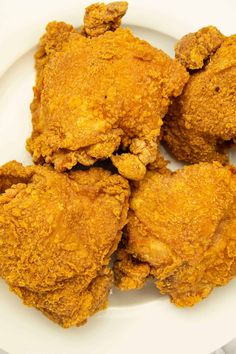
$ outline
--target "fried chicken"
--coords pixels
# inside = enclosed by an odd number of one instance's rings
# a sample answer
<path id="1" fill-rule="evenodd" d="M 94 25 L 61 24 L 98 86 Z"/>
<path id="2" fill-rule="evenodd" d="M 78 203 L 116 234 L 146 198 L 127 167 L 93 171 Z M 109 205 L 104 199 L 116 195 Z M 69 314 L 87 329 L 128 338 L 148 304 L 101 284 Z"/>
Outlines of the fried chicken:
<path id="1" fill-rule="evenodd" d="M 96 3 L 91 5 L 86 8 L 84 19 L 84 26 L 82 29 L 83 33 L 87 36 L 94 37 L 101 35 L 108 31 L 114 31 L 121 26 L 121 19 L 125 14 L 128 8 L 128 2 L 113 2 L 108 4 L 100 3 Z"/>
<path id="2" fill-rule="evenodd" d="M 78 326 L 86 322 L 86 318 L 107 307 L 107 298 L 112 284 L 113 274 L 108 265 L 112 254 L 116 249 L 121 237 L 121 231 L 126 221 L 128 207 L 129 187 L 127 182 L 122 177 L 101 169 L 95 168 L 88 171 L 75 171 L 68 174 L 56 172 L 46 167 L 36 166 L 24 167 L 16 162 L 11 162 L 0 168 L 0 275 L 8 284 L 11 290 L 15 292 L 23 300 L 26 305 L 33 306 L 44 313 L 47 317 L 64 327 Z"/>
<path id="3" fill-rule="evenodd" d="M 87 7 L 84 22 L 84 26 L 80 32 L 71 26 L 62 22 L 53 22 L 48 25 L 46 33 L 41 39 L 39 48 L 35 56 L 36 60 L 37 79 L 34 91 L 34 99 L 31 105 L 33 128 L 32 136 L 27 142 L 27 149 L 32 153 L 34 162 L 53 164 L 56 170 L 63 171 L 70 169 L 78 163 L 88 166 L 93 164 L 98 160 L 103 160 L 110 157 L 121 174 L 129 179 L 140 180 L 145 176 L 146 166 L 156 160 L 162 119 L 166 113 L 172 98 L 179 95 L 188 79 L 188 73 L 180 63 L 172 59 L 162 51 L 153 47 L 146 42 L 135 37 L 129 29 L 123 29 L 119 28 L 121 17 L 126 13 L 127 3 L 123 2 L 116 2 L 108 5 L 98 4 Z M 114 154 L 120 147 L 121 155 Z"/>
<path id="4" fill-rule="evenodd" d="M 236 141 L 236 34 L 229 37 L 224 36 L 215 28 L 211 26 L 202 29 L 195 33 L 190 34 L 182 38 L 176 47 L 176 57 L 185 67 L 189 69 L 191 74 L 188 82 L 183 91 L 182 95 L 175 100 L 166 116 L 163 131 L 163 140 L 176 158 L 192 163 L 203 161 L 210 162 L 215 160 L 224 163 L 228 161 L 228 157 L 227 150 L 231 143 Z"/>
<path id="5" fill-rule="evenodd" d="M 186 167 L 176 172 L 160 174 L 155 171 L 147 172 L 144 180 L 135 183 L 130 202 L 129 220 L 125 237 L 114 268 L 116 285 L 123 290 L 139 288 L 143 286 L 148 276 L 155 277 L 157 286 L 163 294 L 168 294 L 177 306 L 191 306 L 208 296 L 214 287 L 224 285 L 236 275 L 236 170 L 232 167 L 223 167 L 219 162 L 214 163 L 202 163 Z"/>

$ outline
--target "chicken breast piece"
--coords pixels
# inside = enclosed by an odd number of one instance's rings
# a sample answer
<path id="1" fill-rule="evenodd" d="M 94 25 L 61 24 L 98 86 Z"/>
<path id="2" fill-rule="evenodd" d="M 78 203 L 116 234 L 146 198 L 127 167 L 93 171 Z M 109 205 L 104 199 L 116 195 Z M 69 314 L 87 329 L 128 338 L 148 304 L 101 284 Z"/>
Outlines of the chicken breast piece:
<path id="1" fill-rule="evenodd" d="M 211 162 L 215 160 L 224 163 L 228 161 L 227 150 L 231 143 L 236 140 L 236 34 L 229 37 L 224 36 L 215 28 L 211 26 L 202 29 L 195 33 L 186 36 L 176 45 L 176 58 L 190 70 L 190 78 L 181 95 L 173 103 L 165 119 L 165 123 L 163 129 L 163 140 L 176 158 L 192 163 L 196 163 L 202 161 Z"/>
<path id="2" fill-rule="evenodd" d="M 120 2 L 107 5 L 101 4 L 92 5 L 86 11 L 84 26 L 81 32 L 62 22 L 53 22 L 48 25 L 46 33 L 41 39 L 39 48 L 35 56 L 36 60 L 37 79 L 34 91 L 34 99 L 31 105 L 33 129 L 32 136 L 27 142 L 27 149 L 32 153 L 34 162 L 53 164 L 56 170 L 63 171 L 70 169 L 78 163 L 88 166 L 93 164 L 98 160 L 103 160 L 111 157 L 114 164 L 122 175 L 130 179 L 139 180 L 145 176 L 146 166 L 156 160 L 162 119 L 167 112 L 168 107 L 172 99 L 180 94 L 188 78 L 185 68 L 162 51 L 153 47 L 146 42 L 134 36 L 130 30 L 118 28 L 122 16 L 126 11 L 127 3 Z M 114 155 L 119 148 L 124 154 Z"/>
<path id="3" fill-rule="evenodd" d="M 126 222 L 126 218 L 128 206 L 129 188 L 128 183 L 121 177 L 104 170 L 96 168 L 88 171 L 77 171 L 66 174 L 56 172 L 45 167 L 37 166 L 24 167 L 16 162 L 11 162 L 0 168 L 0 275 L 8 284 L 10 288 L 23 300 L 26 305 L 33 306 L 44 313 L 47 317 L 64 327 L 78 326 L 86 322 L 87 318 L 100 310 L 106 308 L 108 295 L 112 284 L 113 275 L 108 266 L 112 254 L 116 249 L 121 237 L 121 231 Z"/>
<path id="4" fill-rule="evenodd" d="M 186 167 L 173 173 L 160 174 L 154 171 L 147 173 L 144 180 L 137 183 L 133 189 L 130 203 L 129 220 L 126 232 L 126 236 L 123 240 L 123 246 L 119 252 L 117 261 L 114 268 L 116 285 L 123 290 L 139 288 L 143 286 L 148 276 L 153 276 L 156 280 L 156 285 L 160 290 L 162 294 L 168 294 L 173 302 L 179 306 L 191 306 L 208 296 L 214 287 L 227 284 L 236 274 L 236 170 L 232 167 L 224 167 L 218 163 L 202 163 Z"/>

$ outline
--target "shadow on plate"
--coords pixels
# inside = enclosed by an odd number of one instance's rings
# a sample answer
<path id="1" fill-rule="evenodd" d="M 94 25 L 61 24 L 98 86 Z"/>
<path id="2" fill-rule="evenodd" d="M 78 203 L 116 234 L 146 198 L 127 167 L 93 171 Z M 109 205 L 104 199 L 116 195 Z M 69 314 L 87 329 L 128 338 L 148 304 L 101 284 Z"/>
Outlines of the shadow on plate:
<path id="1" fill-rule="evenodd" d="M 109 302 L 110 307 L 125 307 L 136 306 L 151 302 L 157 301 L 160 297 L 163 297 L 155 286 L 153 282 L 152 280 L 148 281 L 143 289 L 136 290 L 122 291 L 114 287 L 113 287 Z"/>

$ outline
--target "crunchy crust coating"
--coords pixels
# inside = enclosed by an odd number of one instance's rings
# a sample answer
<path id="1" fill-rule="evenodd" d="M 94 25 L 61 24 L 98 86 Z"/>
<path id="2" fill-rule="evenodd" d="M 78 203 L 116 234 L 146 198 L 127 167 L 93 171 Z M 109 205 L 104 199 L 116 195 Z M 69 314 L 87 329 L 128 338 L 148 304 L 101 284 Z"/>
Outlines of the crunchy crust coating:
<path id="1" fill-rule="evenodd" d="M 184 36 L 181 40 L 177 42 L 175 49 L 176 59 L 180 61 L 182 65 L 189 69 L 193 70 L 197 69 L 201 69 L 204 65 L 205 60 L 209 58 L 221 45 L 225 38 L 217 28 L 212 26 L 208 26 L 201 29 L 195 33 L 191 33 Z"/>
<path id="2" fill-rule="evenodd" d="M 129 187 L 127 182 L 121 177 L 97 168 L 86 171 L 71 172 L 69 175 L 56 172 L 45 167 L 37 166 L 24 167 L 16 162 L 11 162 L 0 168 L 0 275 L 15 293 L 22 298 L 25 304 L 36 307 L 51 319 L 64 327 L 78 326 L 84 323 L 89 316 L 106 307 L 107 299 L 112 283 L 113 275 L 108 266 L 111 254 L 116 250 L 126 218 L 128 207 Z"/>
<path id="3" fill-rule="evenodd" d="M 115 283 L 119 288 L 121 290 L 125 290 L 140 289 L 144 286 L 147 279 L 150 276 L 151 268 L 148 263 L 143 262 L 134 257 L 123 248 L 120 248 L 117 253 L 117 259 L 114 266 Z"/>
<path id="4" fill-rule="evenodd" d="M 163 139 L 171 151 L 178 159 L 193 163 L 204 161 L 210 162 L 216 160 L 223 163 L 228 161 L 227 150 L 230 142 L 235 140 L 236 135 L 236 35 L 224 38 L 218 31 L 218 38 L 216 29 L 210 27 L 207 29 L 203 29 L 196 33 L 186 37 L 177 46 L 177 58 L 188 67 L 193 67 L 192 61 L 196 67 L 202 67 L 204 56 L 199 55 L 195 57 L 192 53 L 204 52 L 204 47 L 206 55 L 211 57 L 201 70 L 191 73 L 190 79 L 185 87 L 181 96 L 176 99 L 170 108 L 163 128 Z"/>
<path id="5" fill-rule="evenodd" d="M 82 30 L 84 34 L 91 37 L 95 37 L 103 34 L 108 31 L 115 31 L 119 27 L 121 23 L 121 19 L 125 14 L 128 8 L 128 2 L 113 2 L 106 5 L 103 3 L 99 3 L 93 4 L 87 7 L 84 18 L 84 26 Z"/>
<path id="6" fill-rule="evenodd" d="M 125 247 L 120 251 L 117 262 L 114 268 L 116 285 L 123 290 L 138 288 L 144 284 L 145 279 L 150 275 L 156 277 L 156 285 L 163 294 L 168 294 L 177 306 L 190 306 L 207 297 L 214 287 L 224 285 L 236 275 L 236 171 L 231 167 L 224 167 L 218 163 L 203 163 L 186 167 L 173 173 L 160 174 L 156 172 L 148 172 L 143 181 L 136 183 L 130 202 L 129 220 L 126 232 Z"/>
<path id="7" fill-rule="evenodd" d="M 146 170 L 146 165 L 155 161 L 158 147 L 157 141 L 162 123 L 162 118 L 166 113 L 172 98 L 180 94 L 188 78 L 188 74 L 183 66 L 146 42 L 134 37 L 130 30 L 117 28 L 114 32 L 108 31 L 100 35 L 94 34 L 96 28 L 101 31 L 100 25 L 95 21 L 94 17 L 103 24 L 104 17 L 110 16 L 115 18 L 107 26 L 117 26 L 117 13 L 123 13 L 126 5 L 103 5 L 94 5 L 88 9 L 83 33 L 87 31 L 96 37 L 84 36 L 71 26 L 64 23 L 50 23 L 47 27 L 47 31 L 40 41 L 40 46 L 36 55 L 37 78 L 34 90 L 34 99 L 31 105 L 33 128 L 32 136 L 27 143 L 27 149 L 32 153 L 34 162 L 53 164 L 56 170 L 61 171 L 71 168 L 78 163 L 88 166 L 100 159 L 105 159 L 112 156 L 119 146 L 136 157 L 113 157 L 113 163 L 125 177 L 136 180 L 143 178 Z M 127 176 L 123 167 L 128 165 Z M 88 26 L 87 22 L 92 23 Z"/>

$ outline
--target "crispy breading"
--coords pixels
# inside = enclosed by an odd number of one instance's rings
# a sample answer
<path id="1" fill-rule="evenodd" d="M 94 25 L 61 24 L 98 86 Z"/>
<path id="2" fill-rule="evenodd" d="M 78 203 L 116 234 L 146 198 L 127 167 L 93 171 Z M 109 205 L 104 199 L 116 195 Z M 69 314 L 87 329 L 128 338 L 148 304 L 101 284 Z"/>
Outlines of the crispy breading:
<path id="1" fill-rule="evenodd" d="M 25 304 L 36 307 L 51 319 L 64 327 L 78 326 L 86 322 L 86 318 L 107 306 L 107 299 L 112 283 L 113 273 L 108 267 L 111 255 L 116 249 L 121 237 L 121 231 L 125 223 L 128 207 L 129 187 L 127 182 L 122 177 L 101 169 L 95 168 L 88 171 L 75 171 L 68 174 L 56 172 L 46 167 L 36 166 L 24 167 L 16 162 L 11 162 L 0 168 L 0 275 L 9 285 L 12 290 L 23 299 Z"/>
<path id="2" fill-rule="evenodd" d="M 84 26 L 82 30 L 87 36 L 94 37 L 101 35 L 108 31 L 115 31 L 119 27 L 121 23 L 121 19 L 125 14 L 128 8 L 128 2 L 113 2 L 106 5 L 103 3 L 99 3 L 93 4 L 87 7 L 84 18 Z"/>
<path id="3" fill-rule="evenodd" d="M 204 65 L 205 61 L 220 47 L 225 38 L 217 28 L 213 26 L 209 26 L 201 29 L 195 33 L 191 33 L 184 36 L 181 40 L 177 42 L 175 49 L 176 59 L 182 63 L 186 68 L 193 70 L 197 69 L 201 69 Z"/>
<path id="4" fill-rule="evenodd" d="M 146 42 L 135 37 L 129 29 L 116 28 L 120 22 L 120 16 L 126 11 L 126 2 L 106 5 L 93 5 L 88 8 L 82 33 L 78 32 L 71 26 L 64 23 L 50 23 L 47 27 L 47 33 L 42 37 L 36 57 L 37 80 L 34 90 L 34 99 L 31 106 L 33 127 L 32 135 L 27 144 L 28 150 L 32 153 L 34 162 L 53 164 L 56 170 L 61 171 L 71 168 L 78 163 L 88 166 L 94 164 L 97 160 L 109 158 L 121 147 L 125 153 L 130 153 L 135 156 L 113 157 L 113 163 L 124 176 L 130 179 L 139 180 L 144 177 L 146 170 L 146 165 L 155 161 L 158 148 L 158 139 L 163 118 L 167 111 L 172 98 L 180 94 L 188 78 L 185 68 L 162 51 L 153 47 Z M 123 168 L 124 160 L 128 170 Z M 137 141 L 140 148 L 136 149 Z M 85 37 L 84 33 L 91 35 Z"/>
<path id="5" fill-rule="evenodd" d="M 114 268 L 116 285 L 123 290 L 142 287 L 147 276 L 156 277 L 156 285 L 160 290 L 162 294 L 168 294 L 177 306 L 191 306 L 208 296 L 214 287 L 224 285 L 236 275 L 236 170 L 232 167 L 224 167 L 218 163 L 202 163 L 197 165 L 188 166 L 173 173 L 160 174 L 156 172 L 148 172 L 143 180 L 134 184 L 130 203 L 129 220 L 124 241 Z"/>
<path id="6" fill-rule="evenodd" d="M 202 68 L 201 70 L 191 71 L 190 78 L 183 91 L 182 95 L 175 100 L 170 108 L 165 120 L 163 131 L 163 139 L 176 158 L 192 163 L 203 161 L 211 162 L 216 160 L 224 163 L 228 161 L 227 149 L 236 138 L 236 35 L 225 37 L 213 27 L 203 29 L 196 33 L 183 38 L 176 47 L 176 57 L 188 68 Z"/>

